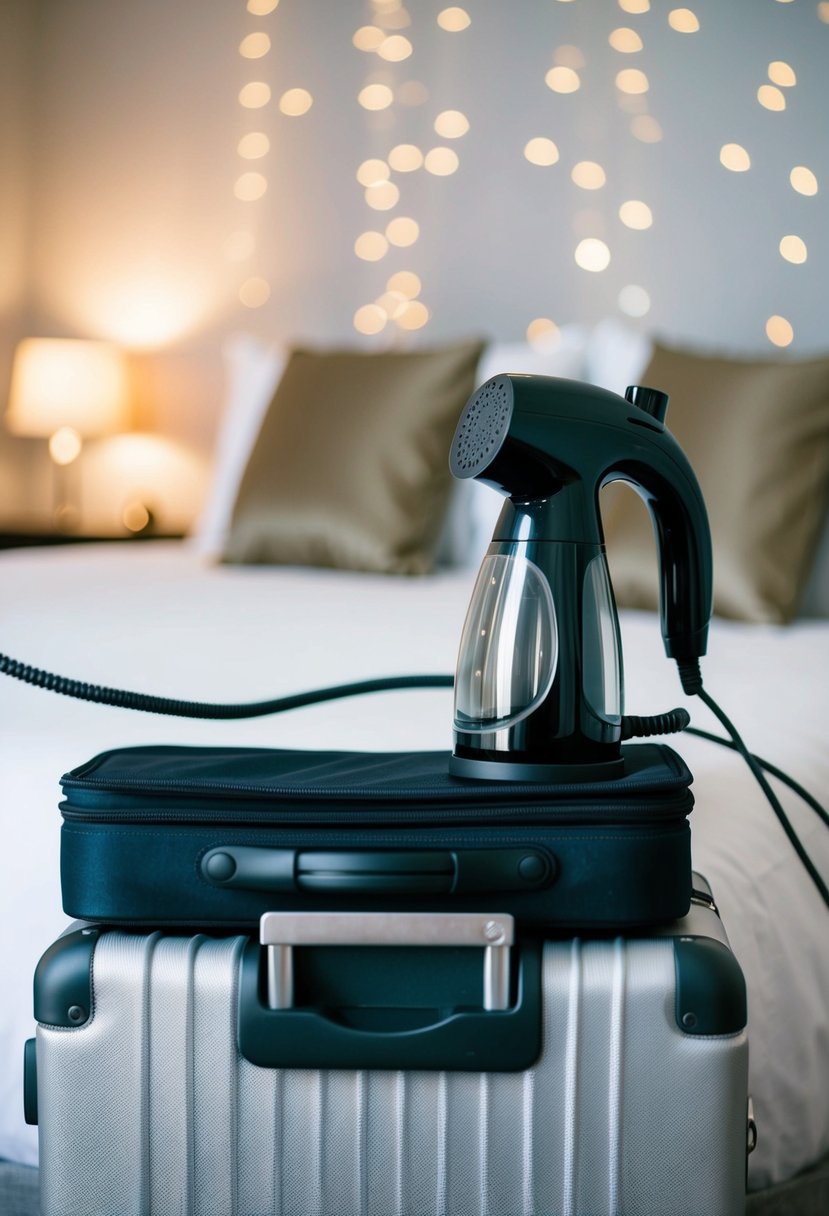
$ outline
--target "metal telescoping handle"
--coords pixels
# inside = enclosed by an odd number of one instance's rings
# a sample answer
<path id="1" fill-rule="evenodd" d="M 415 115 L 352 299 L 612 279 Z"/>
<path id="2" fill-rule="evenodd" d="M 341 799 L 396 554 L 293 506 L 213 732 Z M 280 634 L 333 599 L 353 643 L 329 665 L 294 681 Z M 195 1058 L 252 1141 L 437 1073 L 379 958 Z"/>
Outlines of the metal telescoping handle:
<path id="1" fill-rule="evenodd" d="M 509 951 L 514 942 L 514 919 L 511 915 L 466 913 L 319 913 L 268 912 L 260 920 L 260 942 L 267 950 L 268 1005 L 272 1009 L 287 1009 L 293 1007 L 293 946 L 343 945 L 384 946 L 479 947 L 484 949 L 483 1006 L 485 1010 L 506 1010 L 509 1006 Z"/>

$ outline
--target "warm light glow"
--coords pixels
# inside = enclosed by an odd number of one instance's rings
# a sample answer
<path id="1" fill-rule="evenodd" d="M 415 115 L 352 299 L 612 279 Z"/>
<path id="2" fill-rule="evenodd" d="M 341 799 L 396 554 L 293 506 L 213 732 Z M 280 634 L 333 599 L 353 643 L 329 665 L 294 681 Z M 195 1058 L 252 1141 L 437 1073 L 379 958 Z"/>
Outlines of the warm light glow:
<path id="1" fill-rule="evenodd" d="M 399 271 L 390 277 L 386 285 L 387 291 L 401 294 L 406 299 L 415 299 L 420 293 L 422 285 L 418 276 L 411 271 Z"/>
<path id="2" fill-rule="evenodd" d="M 358 49 L 367 52 L 376 51 L 386 39 L 386 35 L 384 31 L 376 26 L 368 25 L 359 28 L 355 33 L 352 39 L 353 45 Z"/>
<path id="3" fill-rule="evenodd" d="M 239 288 L 238 296 L 241 303 L 247 307 L 253 309 L 260 307 L 266 303 L 271 294 L 270 284 L 262 277 L 252 277 L 245 281 Z"/>
<path id="4" fill-rule="evenodd" d="M 653 222 L 652 211 L 646 203 L 638 200 L 628 200 L 619 207 L 619 216 L 623 224 L 632 229 L 643 230 L 650 228 Z"/>
<path id="5" fill-rule="evenodd" d="M 158 257 L 137 255 L 134 262 L 124 260 L 116 267 L 110 266 L 90 280 L 79 303 L 83 308 L 86 324 L 114 341 L 136 348 L 155 347 L 179 340 L 199 326 L 220 301 L 215 274 L 205 265 L 177 269 Z"/>
<path id="6" fill-rule="evenodd" d="M 776 85 L 784 87 L 792 87 L 796 85 L 796 75 L 792 67 L 787 63 L 783 61 L 772 61 L 768 67 L 768 75 L 770 80 Z"/>
<path id="7" fill-rule="evenodd" d="M 418 300 L 414 300 L 409 303 L 400 316 L 396 318 L 398 326 L 405 330 L 416 330 L 425 326 L 429 319 L 430 315 L 429 311 L 423 303 Z"/>
<path id="8" fill-rule="evenodd" d="M 362 107 L 370 111 L 378 111 L 386 108 L 391 105 L 394 99 L 392 91 L 388 86 L 381 84 L 372 84 L 364 87 L 359 93 L 357 100 Z"/>
<path id="9" fill-rule="evenodd" d="M 598 163 L 590 161 L 582 161 L 573 166 L 571 173 L 571 180 L 582 189 L 591 190 L 598 189 L 604 186 L 606 181 L 606 173 Z"/>
<path id="10" fill-rule="evenodd" d="M 378 159 L 370 159 L 365 161 L 359 166 L 356 176 L 359 183 L 366 187 L 379 184 L 389 179 L 390 173 L 389 166 L 385 161 Z"/>
<path id="11" fill-rule="evenodd" d="M 395 217 L 387 226 L 385 230 L 386 237 L 391 244 L 398 247 L 407 247 L 411 245 L 419 238 L 419 226 L 415 220 L 409 217 Z"/>
<path id="12" fill-rule="evenodd" d="M 187 531 L 192 523 L 194 511 L 202 500 L 208 483 L 208 463 L 204 455 L 190 447 L 155 434 L 130 432 L 87 444 L 84 456 L 85 521 L 91 529 L 99 529 L 104 534 L 115 531 L 130 521 L 133 528 L 144 518 L 145 524 L 151 522 L 162 532 L 173 533 Z"/>
<path id="13" fill-rule="evenodd" d="M 400 62 L 411 56 L 413 49 L 411 42 L 405 37 L 401 35 L 391 35 L 384 40 L 377 50 L 378 55 L 383 59 L 389 62 Z"/>
<path id="14" fill-rule="evenodd" d="M 279 110 L 287 116 L 302 116 L 310 109 L 313 103 L 313 98 L 309 91 L 303 88 L 293 88 L 283 93 L 279 102 Z"/>
<path id="15" fill-rule="evenodd" d="M 425 156 L 424 165 L 427 171 L 438 176 L 446 176 L 454 173 L 459 165 L 459 159 L 454 150 L 444 147 L 437 147 L 430 150 Z"/>
<path id="16" fill-rule="evenodd" d="M 786 107 L 786 102 L 784 94 L 776 87 L 772 85 L 762 85 L 757 92 L 757 98 L 760 104 L 765 108 L 771 111 L 783 111 Z"/>
<path id="17" fill-rule="evenodd" d="M 256 81 L 247 83 L 241 90 L 238 95 L 239 102 L 243 107 L 251 109 L 261 108 L 269 103 L 271 96 L 271 89 L 265 82 Z"/>
<path id="18" fill-rule="evenodd" d="M 444 9 L 437 15 L 437 22 L 440 28 L 448 32 L 459 32 L 469 27 L 471 23 L 471 19 L 466 11 L 460 7 L 455 6 Z"/>
<path id="19" fill-rule="evenodd" d="M 388 163 L 395 172 L 407 172 L 416 170 L 423 165 L 423 152 L 414 144 L 400 144 L 391 149 L 388 158 Z"/>
<path id="20" fill-rule="evenodd" d="M 418 80 L 410 80 L 403 83 L 398 90 L 398 99 L 402 105 L 409 107 L 415 107 L 425 103 L 429 98 L 429 90 L 423 82 Z"/>
<path id="21" fill-rule="evenodd" d="M 434 129 L 437 134 L 445 138 L 459 138 L 469 131 L 469 123 L 466 117 L 462 112 L 454 110 L 448 110 L 440 113 L 435 120 Z"/>
<path id="22" fill-rule="evenodd" d="M 55 463 L 62 466 L 68 465 L 78 458 L 82 449 L 82 438 L 72 426 L 62 426 L 50 436 L 48 446 L 50 456 Z"/>
<path id="23" fill-rule="evenodd" d="M 785 347 L 791 344 L 794 336 L 793 327 L 787 319 L 779 315 L 773 315 L 766 322 L 765 331 L 768 338 L 773 344 L 779 347 Z"/>
<path id="24" fill-rule="evenodd" d="M 643 45 L 642 39 L 636 31 L 626 27 L 621 27 L 613 30 L 609 37 L 609 42 L 612 48 L 618 52 L 623 53 L 634 53 L 638 52 L 642 49 Z"/>
<path id="25" fill-rule="evenodd" d="M 365 188 L 365 200 L 372 209 L 381 211 L 390 209 L 396 205 L 399 199 L 399 189 L 395 184 L 389 181 L 382 181 Z"/>
<path id="26" fill-rule="evenodd" d="M 526 144 L 524 150 L 524 156 L 531 163 L 538 166 L 549 166 L 555 164 L 559 159 L 559 151 L 556 145 L 551 139 L 544 137 L 535 137 Z"/>
<path id="27" fill-rule="evenodd" d="M 243 57 L 251 59 L 257 59 L 262 57 L 269 52 L 271 45 L 269 36 L 263 32 L 256 32 L 248 35 L 243 39 L 239 46 L 239 52 Z"/>
<path id="28" fill-rule="evenodd" d="M 663 137 L 663 131 L 659 122 L 650 114 L 638 114 L 631 121 L 631 132 L 640 142 L 649 143 L 655 143 L 661 141 Z"/>
<path id="29" fill-rule="evenodd" d="M 793 168 L 790 174 L 790 182 L 792 186 L 797 192 L 807 196 L 812 196 L 818 193 L 818 182 L 814 172 L 803 166 L 798 166 Z"/>
<path id="30" fill-rule="evenodd" d="M 817 7 L 819 19 L 823 22 L 829 24 L 829 0 L 821 0 Z"/>
<path id="31" fill-rule="evenodd" d="M 561 339 L 560 329 L 551 318 L 536 318 L 527 326 L 526 335 L 528 341 L 533 348 L 542 353 L 548 353 L 558 345 Z"/>
<path id="32" fill-rule="evenodd" d="M 793 235 L 787 235 L 782 238 L 779 245 L 779 250 L 783 258 L 793 264 L 801 264 L 806 262 L 808 254 L 806 244 L 799 236 Z"/>
<path id="33" fill-rule="evenodd" d="M 374 302 L 381 308 L 389 320 L 394 320 L 400 317 L 408 306 L 408 301 L 406 297 L 399 292 L 388 291 L 380 297 Z"/>
<path id="34" fill-rule="evenodd" d="M 268 136 L 261 132 L 251 132 L 241 138 L 237 147 L 238 154 L 245 159 L 258 159 L 263 157 L 269 152 L 270 144 Z"/>
<path id="35" fill-rule="evenodd" d="M 735 143 L 730 143 L 722 146 L 719 157 L 721 164 L 728 169 L 735 172 L 743 172 L 749 170 L 751 163 L 750 156 L 744 147 Z"/>
<path id="36" fill-rule="evenodd" d="M 107 342 L 67 339 L 31 338 L 19 342 L 14 355 L 6 425 L 13 434 L 47 438 L 64 427 L 72 427 L 81 436 L 92 436 L 120 429 L 126 422 L 128 384 L 124 359 L 118 348 Z"/>
<path id="37" fill-rule="evenodd" d="M 393 6 L 379 7 L 375 2 L 375 18 L 386 30 L 408 28 L 411 24 L 411 19 L 407 10 L 399 4 Z"/>
<path id="38" fill-rule="evenodd" d="M 255 246 L 255 239 L 252 232 L 245 230 L 237 230 L 229 234 L 225 241 L 223 249 L 226 260 L 230 262 L 240 262 L 245 260 L 253 254 Z"/>
<path id="39" fill-rule="evenodd" d="M 545 82 L 552 91 L 563 94 L 571 93 L 577 91 L 580 87 L 581 82 L 577 72 L 572 68 L 564 66 L 557 66 L 550 69 L 545 76 Z"/>
<path id="40" fill-rule="evenodd" d="M 618 297 L 618 304 L 621 311 L 632 317 L 642 317 L 650 310 L 651 302 L 648 292 L 640 286 L 634 285 L 628 285 L 621 290 Z"/>
<path id="41" fill-rule="evenodd" d="M 355 255 L 363 260 L 374 262 L 381 259 L 388 250 L 388 241 L 382 233 L 375 231 L 368 231 L 361 234 L 355 242 L 354 249 Z"/>
<path id="42" fill-rule="evenodd" d="M 644 72 L 638 69 L 625 69 L 616 74 L 616 87 L 624 93 L 637 95 L 647 92 L 649 87 L 648 79 Z"/>
<path id="43" fill-rule="evenodd" d="M 234 184 L 234 193 L 237 198 L 243 201 L 255 201 L 262 197 L 267 191 L 267 179 L 259 172 L 248 172 L 241 175 Z"/>
<path id="44" fill-rule="evenodd" d="M 631 14 L 641 14 L 649 11 L 650 7 L 650 0 L 619 0 L 619 7 L 624 11 Z"/>
<path id="45" fill-rule="evenodd" d="M 586 271 L 597 272 L 603 271 L 608 266 L 611 259 L 610 251 L 605 242 L 596 238 L 586 238 L 579 242 L 574 253 L 576 264 Z"/>
<path id="46" fill-rule="evenodd" d="M 556 48 L 553 55 L 553 61 L 554 65 L 565 66 L 577 70 L 584 67 L 586 62 L 583 52 L 576 46 L 568 44 L 564 44 Z"/>
<path id="47" fill-rule="evenodd" d="M 353 318 L 353 327 L 360 333 L 368 335 L 378 334 L 386 326 L 387 318 L 385 311 L 376 304 L 369 304 L 363 306 L 356 311 Z"/>
<path id="48" fill-rule="evenodd" d="M 685 8 L 680 8 L 670 11 L 668 18 L 669 24 L 676 32 L 689 33 L 697 32 L 700 28 L 700 24 L 696 15 L 692 10 Z"/>
<path id="49" fill-rule="evenodd" d="M 266 15 L 275 10 L 280 0 L 248 0 L 247 5 L 247 11 L 254 15 L 261 16 Z"/>

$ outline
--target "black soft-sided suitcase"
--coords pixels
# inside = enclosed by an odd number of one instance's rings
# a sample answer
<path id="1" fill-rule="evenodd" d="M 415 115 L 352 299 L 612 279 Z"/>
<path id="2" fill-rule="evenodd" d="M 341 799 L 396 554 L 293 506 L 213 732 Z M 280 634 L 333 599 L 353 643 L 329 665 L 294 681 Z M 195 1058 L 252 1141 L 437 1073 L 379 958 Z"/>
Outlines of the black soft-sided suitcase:
<path id="1" fill-rule="evenodd" d="M 70 916 L 112 924 L 241 928 L 255 924 L 263 913 L 276 910 L 473 911 L 491 902 L 529 928 L 625 928 L 664 922 L 687 914 L 692 893 L 688 814 L 692 808 L 691 775 L 681 758 L 666 745 L 647 743 L 624 746 L 625 775 L 612 780 L 575 784 L 464 781 L 447 774 L 448 753 L 360 753 L 160 746 L 119 749 L 103 753 L 63 777 L 61 872 L 64 909 Z"/>

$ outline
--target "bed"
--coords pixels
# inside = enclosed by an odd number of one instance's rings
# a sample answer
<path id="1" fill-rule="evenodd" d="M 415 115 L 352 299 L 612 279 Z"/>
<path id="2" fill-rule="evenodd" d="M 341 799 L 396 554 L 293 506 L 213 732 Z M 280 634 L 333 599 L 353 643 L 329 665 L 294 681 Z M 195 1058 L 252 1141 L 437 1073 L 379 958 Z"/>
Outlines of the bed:
<path id="1" fill-rule="evenodd" d="M 29 663 L 95 683 L 201 700 L 253 700 L 334 683 L 405 673 L 452 672 L 476 563 L 447 563 L 416 577 L 280 563 L 214 562 L 202 543 L 186 540 L 68 546 L 0 553 L 0 649 Z M 829 915 L 743 762 L 732 751 L 686 735 L 674 741 L 694 773 L 693 864 L 712 884 L 731 942 L 748 980 L 750 1028 L 750 1084 L 760 1139 L 749 1163 L 749 1216 L 815 1216 L 829 1209 Z M 31 974 L 41 952 L 65 926 L 58 880 L 60 774 L 106 747 L 158 742 L 294 747 L 325 746 L 377 750 L 451 747 L 452 695 L 447 689 L 386 693 L 299 710 L 279 717 L 232 723 L 189 722 L 97 707 L 0 679 L 0 710 L 5 829 L 0 865 L 0 944 L 6 997 L 0 1007 L 0 1212 L 35 1213 L 36 1134 L 22 1118 L 22 1048 L 32 1033 Z M 829 751 L 825 746 L 829 621 L 820 618 L 819 570 L 801 601 L 801 614 L 787 625 L 715 617 L 703 670 L 707 688 L 729 713 L 754 751 L 792 774 L 826 804 L 829 793 Z M 628 607 L 621 612 L 627 712 L 647 714 L 686 703 L 697 726 L 723 733 L 703 705 L 683 697 L 673 664 L 665 660 L 656 612 Z M 777 786 L 785 807 L 821 873 L 829 877 L 829 833 L 816 816 L 785 788 Z"/>

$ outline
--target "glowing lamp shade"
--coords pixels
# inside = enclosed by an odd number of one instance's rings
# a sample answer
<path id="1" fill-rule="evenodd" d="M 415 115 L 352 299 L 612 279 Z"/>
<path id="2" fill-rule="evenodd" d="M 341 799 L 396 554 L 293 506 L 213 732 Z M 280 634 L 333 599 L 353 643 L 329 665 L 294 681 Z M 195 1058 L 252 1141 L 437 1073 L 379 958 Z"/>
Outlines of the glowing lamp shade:
<path id="1" fill-rule="evenodd" d="M 20 342 L 15 353 L 6 423 L 9 430 L 20 436 L 49 437 L 62 428 L 69 427 L 83 438 L 115 432 L 126 425 L 128 400 L 126 367 L 121 351 L 111 344 L 96 341 L 32 338 Z"/>

